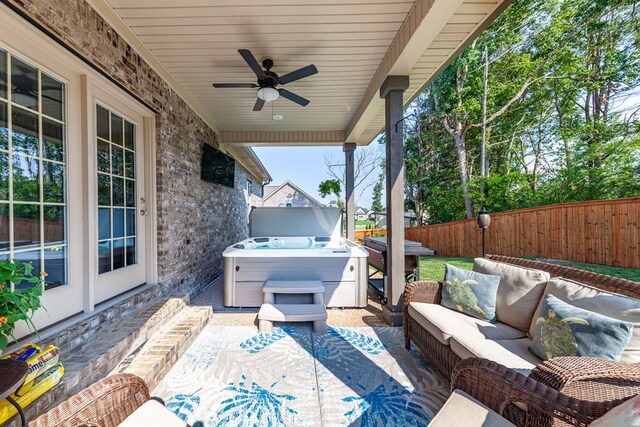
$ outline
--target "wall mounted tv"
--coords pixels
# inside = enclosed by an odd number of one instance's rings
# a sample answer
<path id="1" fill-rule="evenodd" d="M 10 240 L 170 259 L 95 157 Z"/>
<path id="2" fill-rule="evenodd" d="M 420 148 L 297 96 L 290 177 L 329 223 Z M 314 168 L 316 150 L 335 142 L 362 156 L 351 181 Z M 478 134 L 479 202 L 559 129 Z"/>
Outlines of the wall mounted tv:
<path id="1" fill-rule="evenodd" d="M 201 179 L 208 182 L 220 184 L 229 187 L 234 188 L 235 159 L 227 155 L 207 144 L 203 144 L 202 166 L 201 171 Z"/>

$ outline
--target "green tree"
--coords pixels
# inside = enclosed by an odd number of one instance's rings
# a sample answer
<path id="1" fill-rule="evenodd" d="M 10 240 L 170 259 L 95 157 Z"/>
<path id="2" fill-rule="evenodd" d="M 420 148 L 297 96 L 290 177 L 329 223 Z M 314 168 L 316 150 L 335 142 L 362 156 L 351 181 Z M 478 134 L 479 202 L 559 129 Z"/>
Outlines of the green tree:
<path id="1" fill-rule="evenodd" d="M 371 210 L 375 212 L 384 212 L 384 207 L 382 203 L 382 197 L 383 183 L 384 175 L 380 174 L 379 178 L 374 185 L 373 189 L 372 202 Z"/>
<path id="2" fill-rule="evenodd" d="M 340 197 L 341 191 L 341 184 L 339 180 L 335 179 L 327 179 L 329 180 L 322 181 L 319 186 L 318 191 L 320 195 L 324 198 L 330 195 L 335 195 L 336 197 Z"/>

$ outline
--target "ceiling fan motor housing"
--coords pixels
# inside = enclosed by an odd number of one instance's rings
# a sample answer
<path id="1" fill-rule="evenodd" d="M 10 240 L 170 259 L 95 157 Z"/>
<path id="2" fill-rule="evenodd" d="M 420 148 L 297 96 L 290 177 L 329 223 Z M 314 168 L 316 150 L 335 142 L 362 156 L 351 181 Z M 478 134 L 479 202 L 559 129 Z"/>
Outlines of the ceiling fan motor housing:
<path id="1" fill-rule="evenodd" d="M 278 83 L 278 76 L 276 73 L 269 71 L 265 71 L 266 78 L 262 79 L 258 78 L 258 83 L 260 87 L 275 87 Z"/>

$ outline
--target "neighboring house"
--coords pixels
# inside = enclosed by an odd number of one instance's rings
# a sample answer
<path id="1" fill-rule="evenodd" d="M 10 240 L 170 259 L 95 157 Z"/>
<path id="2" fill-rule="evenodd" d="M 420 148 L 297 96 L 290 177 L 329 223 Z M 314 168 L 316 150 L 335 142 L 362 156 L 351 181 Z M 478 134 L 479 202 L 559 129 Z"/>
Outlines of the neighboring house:
<path id="1" fill-rule="evenodd" d="M 278 186 L 265 186 L 262 206 L 269 207 L 323 207 L 324 205 L 315 199 L 299 187 L 289 181 L 287 181 Z"/>
<path id="2" fill-rule="evenodd" d="M 356 207 L 355 212 L 355 219 L 359 221 L 366 221 L 368 218 L 368 214 L 366 210 L 364 208 L 360 207 Z"/>

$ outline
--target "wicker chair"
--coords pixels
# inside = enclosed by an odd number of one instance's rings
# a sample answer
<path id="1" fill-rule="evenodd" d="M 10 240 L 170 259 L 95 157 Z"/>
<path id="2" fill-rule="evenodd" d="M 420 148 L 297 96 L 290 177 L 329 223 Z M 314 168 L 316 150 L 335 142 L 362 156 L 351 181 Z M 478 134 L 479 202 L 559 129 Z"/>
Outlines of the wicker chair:
<path id="1" fill-rule="evenodd" d="M 29 427 L 77 427 L 83 425 L 105 427 L 116 427 L 140 406 L 150 399 L 148 387 L 140 377 L 130 374 L 114 374 L 95 383 L 78 393 L 29 423 Z"/>
<path id="2" fill-rule="evenodd" d="M 422 281 L 407 285 L 404 295 L 404 321 L 405 343 L 408 350 L 412 342 L 418 347 L 440 372 L 452 379 L 452 388 L 461 388 L 517 425 L 584 425 L 631 397 L 640 393 L 640 364 L 624 364 L 586 357 L 560 357 L 544 362 L 533 369 L 528 378 L 494 362 L 474 358 L 464 361 L 447 346 L 441 343 L 408 314 L 408 307 L 411 302 L 440 303 L 442 288 L 442 282 Z M 640 283 L 558 265 L 504 256 L 488 255 L 488 259 L 549 272 L 552 277 L 563 277 L 608 291 L 640 299 Z M 569 406 L 570 416 L 560 415 L 550 419 L 549 414 L 567 403 L 569 398 L 572 405 L 577 405 L 575 414 Z M 515 405 L 510 402 L 521 398 L 530 405 Z"/>

